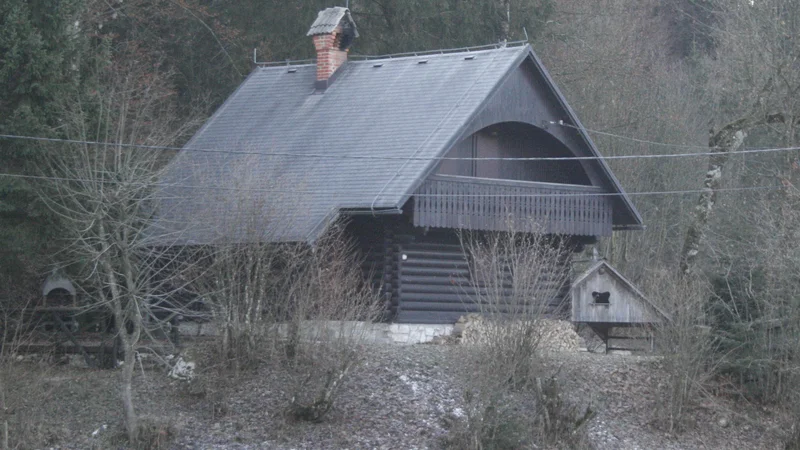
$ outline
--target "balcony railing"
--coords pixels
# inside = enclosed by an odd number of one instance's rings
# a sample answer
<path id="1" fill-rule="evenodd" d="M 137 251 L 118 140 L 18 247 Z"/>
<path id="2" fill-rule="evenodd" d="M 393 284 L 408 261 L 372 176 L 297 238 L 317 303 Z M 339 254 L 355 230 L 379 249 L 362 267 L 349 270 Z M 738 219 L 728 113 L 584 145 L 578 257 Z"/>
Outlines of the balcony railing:
<path id="1" fill-rule="evenodd" d="M 503 231 L 539 232 L 558 234 L 594 236 L 606 236 L 612 233 L 612 208 L 608 197 L 602 195 L 602 188 L 590 186 L 478 178 L 447 175 L 435 175 L 429 177 L 414 193 L 414 225 L 424 227 Z"/>

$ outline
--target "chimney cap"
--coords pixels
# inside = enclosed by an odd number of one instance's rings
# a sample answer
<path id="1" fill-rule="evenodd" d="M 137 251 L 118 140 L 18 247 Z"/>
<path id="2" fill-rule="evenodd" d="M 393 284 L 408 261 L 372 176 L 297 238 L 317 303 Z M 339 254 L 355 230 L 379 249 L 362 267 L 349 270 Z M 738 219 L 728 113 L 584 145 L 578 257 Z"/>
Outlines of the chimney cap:
<path id="1" fill-rule="evenodd" d="M 307 36 L 313 36 L 323 34 L 332 34 L 341 23 L 342 29 L 348 31 L 353 34 L 353 37 L 358 37 L 359 35 L 349 9 L 344 7 L 330 7 L 319 12 L 316 19 L 308 31 Z"/>

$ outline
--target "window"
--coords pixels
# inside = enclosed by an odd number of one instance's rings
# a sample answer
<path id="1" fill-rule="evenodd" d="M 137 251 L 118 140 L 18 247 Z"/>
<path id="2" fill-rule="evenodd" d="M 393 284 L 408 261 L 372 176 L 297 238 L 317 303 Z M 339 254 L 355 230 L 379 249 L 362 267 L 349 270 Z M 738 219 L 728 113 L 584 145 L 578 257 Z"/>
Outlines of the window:
<path id="1" fill-rule="evenodd" d="M 610 292 L 601 292 L 593 291 L 592 293 L 593 303 L 596 304 L 610 304 Z"/>

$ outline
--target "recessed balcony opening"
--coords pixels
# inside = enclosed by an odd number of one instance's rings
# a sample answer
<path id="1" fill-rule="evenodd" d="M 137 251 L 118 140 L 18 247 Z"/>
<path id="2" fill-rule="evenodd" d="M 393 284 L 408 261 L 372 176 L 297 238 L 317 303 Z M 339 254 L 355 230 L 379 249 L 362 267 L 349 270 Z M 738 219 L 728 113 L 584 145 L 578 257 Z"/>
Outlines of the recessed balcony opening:
<path id="1" fill-rule="evenodd" d="M 481 178 L 583 185 L 591 184 L 580 162 L 562 159 L 548 160 L 525 158 L 569 158 L 574 156 L 564 144 L 544 130 L 528 124 L 515 122 L 509 122 L 489 126 L 462 140 L 451 149 L 439 166 L 436 175 L 455 175 Z"/>

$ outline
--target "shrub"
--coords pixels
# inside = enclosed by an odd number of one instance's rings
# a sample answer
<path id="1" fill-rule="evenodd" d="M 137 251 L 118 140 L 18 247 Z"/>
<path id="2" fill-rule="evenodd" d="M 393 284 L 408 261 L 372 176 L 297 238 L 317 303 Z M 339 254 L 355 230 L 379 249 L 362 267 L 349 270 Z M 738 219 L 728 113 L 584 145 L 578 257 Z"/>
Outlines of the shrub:
<path id="1" fill-rule="evenodd" d="M 380 318 L 381 302 L 362 272 L 361 263 L 352 246 L 344 237 L 342 224 L 335 224 L 328 233 L 317 240 L 314 245 L 254 243 L 222 245 L 210 250 L 205 273 L 197 277 L 201 291 L 211 302 L 219 331 L 218 367 L 238 370 L 257 367 L 262 361 L 269 360 L 273 369 L 284 371 L 291 381 L 290 403 L 287 409 L 290 416 L 296 419 L 318 422 L 330 411 L 341 388 L 352 369 L 363 361 L 370 324 Z"/>
<path id="2" fill-rule="evenodd" d="M 658 351 L 662 357 L 662 371 L 666 378 L 660 389 L 657 406 L 655 410 L 657 422 L 670 432 L 682 429 L 690 409 L 710 393 L 712 381 L 719 372 L 720 363 L 719 342 L 708 323 L 707 315 L 709 291 L 707 284 L 702 280 L 692 276 L 675 274 L 665 271 L 657 271 L 652 274 L 646 284 L 650 295 L 649 299 L 670 315 L 669 319 L 655 326 L 653 332 Z"/>
<path id="3" fill-rule="evenodd" d="M 304 262 L 295 266 L 301 268 L 293 279 L 287 302 L 290 307 L 286 345 L 286 361 L 293 387 L 288 413 L 296 419 L 319 422 L 333 406 L 340 389 L 353 368 L 361 364 L 367 356 L 367 342 L 371 324 L 379 319 L 382 311 L 380 299 L 365 279 L 361 269 L 361 264 L 352 247 L 344 238 L 341 228 L 337 227 L 317 242 L 314 251 L 309 254 Z"/>
<path id="4" fill-rule="evenodd" d="M 482 318 L 469 330 L 471 347 L 465 370 L 466 389 L 464 396 L 466 407 L 466 419 L 453 428 L 445 440 L 447 448 L 480 449 L 500 449 L 529 447 L 533 445 L 558 446 L 575 449 L 582 444 L 585 426 L 594 414 L 588 408 L 582 413 L 567 404 L 559 394 L 557 380 L 548 374 L 542 361 L 546 356 L 539 350 L 547 327 L 541 326 L 545 314 L 558 315 L 563 293 L 568 281 L 567 260 L 571 250 L 565 241 L 557 237 L 533 233 L 503 232 L 462 236 L 462 247 L 469 262 L 470 285 L 464 288 L 466 298 L 478 305 Z"/>

